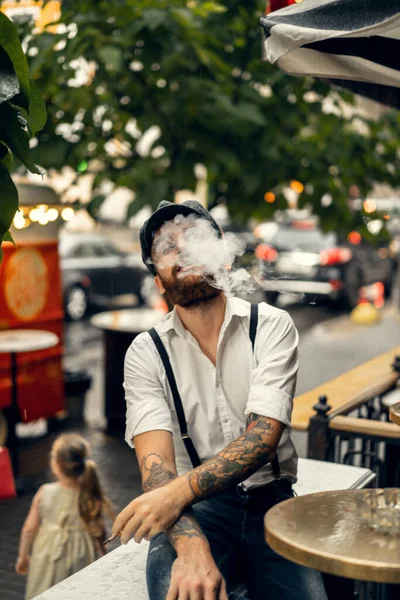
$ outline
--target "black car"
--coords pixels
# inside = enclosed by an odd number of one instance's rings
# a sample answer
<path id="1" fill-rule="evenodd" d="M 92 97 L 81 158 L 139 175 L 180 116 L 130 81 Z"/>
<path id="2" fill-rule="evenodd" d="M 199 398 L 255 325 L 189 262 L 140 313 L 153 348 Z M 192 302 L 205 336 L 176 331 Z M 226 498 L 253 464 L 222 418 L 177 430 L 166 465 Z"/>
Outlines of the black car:
<path id="1" fill-rule="evenodd" d="M 59 249 L 63 286 L 64 306 L 66 317 L 71 320 L 79 320 L 83 318 L 91 307 L 102 308 L 106 309 L 137 306 L 145 304 L 154 291 L 154 284 L 153 279 L 143 265 L 139 255 L 124 253 L 106 238 L 98 235 L 64 233 L 59 239 Z"/>
<path id="2" fill-rule="evenodd" d="M 385 297 L 390 297 L 397 267 L 396 260 L 389 249 L 389 245 L 385 243 L 375 245 L 364 242 L 356 231 L 349 235 L 350 241 L 343 239 L 336 233 L 323 233 L 314 220 L 275 224 L 270 229 L 268 240 L 257 247 L 256 254 L 259 262 L 261 285 L 266 294 L 266 298 L 269 303 L 274 303 L 281 292 L 297 293 L 311 299 L 320 296 L 328 297 L 338 305 L 350 309 L 355 307 L 359 298 L 360 288 L 381 281 L 384 285 Z"/>
<path id="3" fill-rule="evenodd" d="M 243 254 L 237 259 L 236 264 L 237 267 L 242 267 L 246 268 L 253 265 L 255 256 L 255 251 L 257 247 L 258 240 L 254 234 L 253 230 L 250 226 L 246 224 L 230 222 L 222 226 L 223 233 L 231 233 L 244 242 L 245 245 Z"/>

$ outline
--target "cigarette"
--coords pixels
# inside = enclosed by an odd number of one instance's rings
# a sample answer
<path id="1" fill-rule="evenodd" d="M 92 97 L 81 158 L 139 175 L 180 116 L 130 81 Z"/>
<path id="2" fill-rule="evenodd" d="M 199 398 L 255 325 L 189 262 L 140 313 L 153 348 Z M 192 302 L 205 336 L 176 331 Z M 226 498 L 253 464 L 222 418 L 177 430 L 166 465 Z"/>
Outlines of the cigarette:
<path id="1" fill-rule="evenodd" d="M 105 545 L 111 542 L 117 538 L 118 536 L 118 534 L 116 534 L 110 537 L 102 543 L 104 544 L 102 545 Z"/>

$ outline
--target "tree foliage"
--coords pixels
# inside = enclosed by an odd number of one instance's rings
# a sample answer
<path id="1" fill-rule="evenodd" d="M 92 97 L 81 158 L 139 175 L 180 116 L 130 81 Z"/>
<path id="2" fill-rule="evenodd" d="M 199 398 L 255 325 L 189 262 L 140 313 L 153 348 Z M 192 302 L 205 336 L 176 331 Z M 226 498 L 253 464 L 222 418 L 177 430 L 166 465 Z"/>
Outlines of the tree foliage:
<path id="1" fill-rule="evenodd" d="M 29 147 L 29 138 L 45 125 L 46 115 L 44 103 L 34 83 L 29 80 L 28 65 L 15 27 L 5 15 L 0 12 L 0 245 L 3 239 L 12 240 L 9 229 L 18 206 L 18 195 L 17 190 L 10 176 L 12 156 L 16 156 L 32 173 L 41 174 L 41 170 L 37 167 L 32 158 Z"/>
<path id="2" fill-rule="evenodd" d="M 327 110 L 329 102 L 338 110 L 343 99 L 352 104 L 351 94 L 335 94 L 321 82 L 287 76 L 261 59 L 262 40 L 259 20 L 265 6 L 265 0 L 226 0 L 223 4 L 212 0 L 81 0 L 78 5 L 70 0 L 62 2 L 62 27 L 57 34 L 43 33 L 30 39 L 30 72 L 46 99 L 49 115 L 45 128 L 37 134 L 38 144 L 34 151 L 35 160 L 45 168 L 61 169 L 65 165 L 72 166 L 78 179 L 82 173 L 95 173 L 95 194 L 89 209 L 95 214 L 101 203 L 101 184 L 105 181 L 132 189 L 137 196 L 129 208 L 128 217 L 146 204 L 154 206 L 162 199 L 172 199 L 176 189 L 195 188 L 194 166 L 199 162 L 207 167 L 211 203 L 226 198 L 231 214 L 243 219 L 251 215 L 265 219 L 277 208 L 287 206 L 281 191 L 291 180 L 303 182 L 305 190 L 300 197 L 300 205 L 311 203 L 325 229 L 348 230 L 354 226 L 354 217 L 348 207 L 349 187 L 356 185 L 364 196 L 376 181 L 398 186 L 400 173 L 396 168 L 399 116 L 389 111 L 378 121 L 368 122 L 368 135 L 361 131 L 356 114 L 345 118 Z M 143 149 L 148 130 L 155 126 L 159 127 L 159 134 L 146 153 Z M 267 191 L 275 192 L 276 202 L 269 206 L 263 199 Z M 323 194 L 331 194 L 333 201 L 330 207 L 320 203 Z"/>

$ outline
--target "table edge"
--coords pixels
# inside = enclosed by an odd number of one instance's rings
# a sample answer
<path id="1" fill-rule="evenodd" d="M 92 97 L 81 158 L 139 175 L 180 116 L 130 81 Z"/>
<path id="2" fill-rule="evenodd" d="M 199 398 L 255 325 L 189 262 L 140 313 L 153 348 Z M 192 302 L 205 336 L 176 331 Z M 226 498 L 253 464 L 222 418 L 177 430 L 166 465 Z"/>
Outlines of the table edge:
<path id="1" fill-rule="evenodd" d="M 381 563 L 380 567 L 376 567 L 376 563 L 364 562 L 357 560 L 351 562 L 343 559 L 326 551 L 321 553 L 300 544 L 294 545 L 287 537 L 283 538 L 268 529 L 268 515 L 276 507 L 273 507 L 266 515 L 264 519 L 264 532 L 266 541 L 271 548 L 278 554 L 291 561 L 306 567 L 330 574 L 356 580 L 390 584 L 400 584 L 400 569 L 398 565 L 392 565 L 388 563 Z M 297 498 L 291 498 L 276 506 L 280 506 L 281 504 L 293 502 Z"/>
<path id="2" fill-rule="evenodd" d="M 400 425 L 400 415 L 399 413 L 395 413 L 394 410 L 395 409 L 400 411 L 400 402 L 398 402 L 394 404 L 389 408 L 390 420 L 390 421 L 398 425 Z"/>

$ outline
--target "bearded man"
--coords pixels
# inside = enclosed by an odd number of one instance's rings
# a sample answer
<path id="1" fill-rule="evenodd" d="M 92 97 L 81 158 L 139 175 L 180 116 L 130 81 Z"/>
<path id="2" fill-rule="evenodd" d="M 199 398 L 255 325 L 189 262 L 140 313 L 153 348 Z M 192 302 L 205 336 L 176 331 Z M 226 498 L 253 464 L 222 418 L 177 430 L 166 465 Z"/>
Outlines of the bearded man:
<path id="1" fill-rule="evenodd" d="M 142 475 L 144 494 L 133 500 L 117 517 L 112 530 L 124 541 L 151 539 L 147 565 L 147 581 L 150 600 L 279 600 L 325 600 L 326 595 L 320 574 L 290 562 L 277 555 L 265 542 L 263 520 L 265 513 L 274 505 L 293 496 L 292 484 L 296 482 L 297 456 L 290 434 L 290 421 L 298 367 L 298 335 L 289 313 L 263 303 L 257 306 L 235 297 L 228 297 L 218 286 L 214 272 L 208 273 L 200 256 L 223 234 L 212 217 L 198 202 L 188 201 L 178 205 L 163 201 L 142 228 L 140 236 L 143 260 L 153 274 L 159 290 L 168 296 L 174 308 L 155 329 L 137 336 L 126 353 L 124 382 L 127 406 L 126 442 L 135 448 Z M 215 240 L 204 239 L 198 246 L 198 265 L 193 259 L 193 247 L 188 260 L 187 249 L 196 238 L 196 223 L 207 221 Z M 223 264 L 220 254 L 214 260 Z"/>

